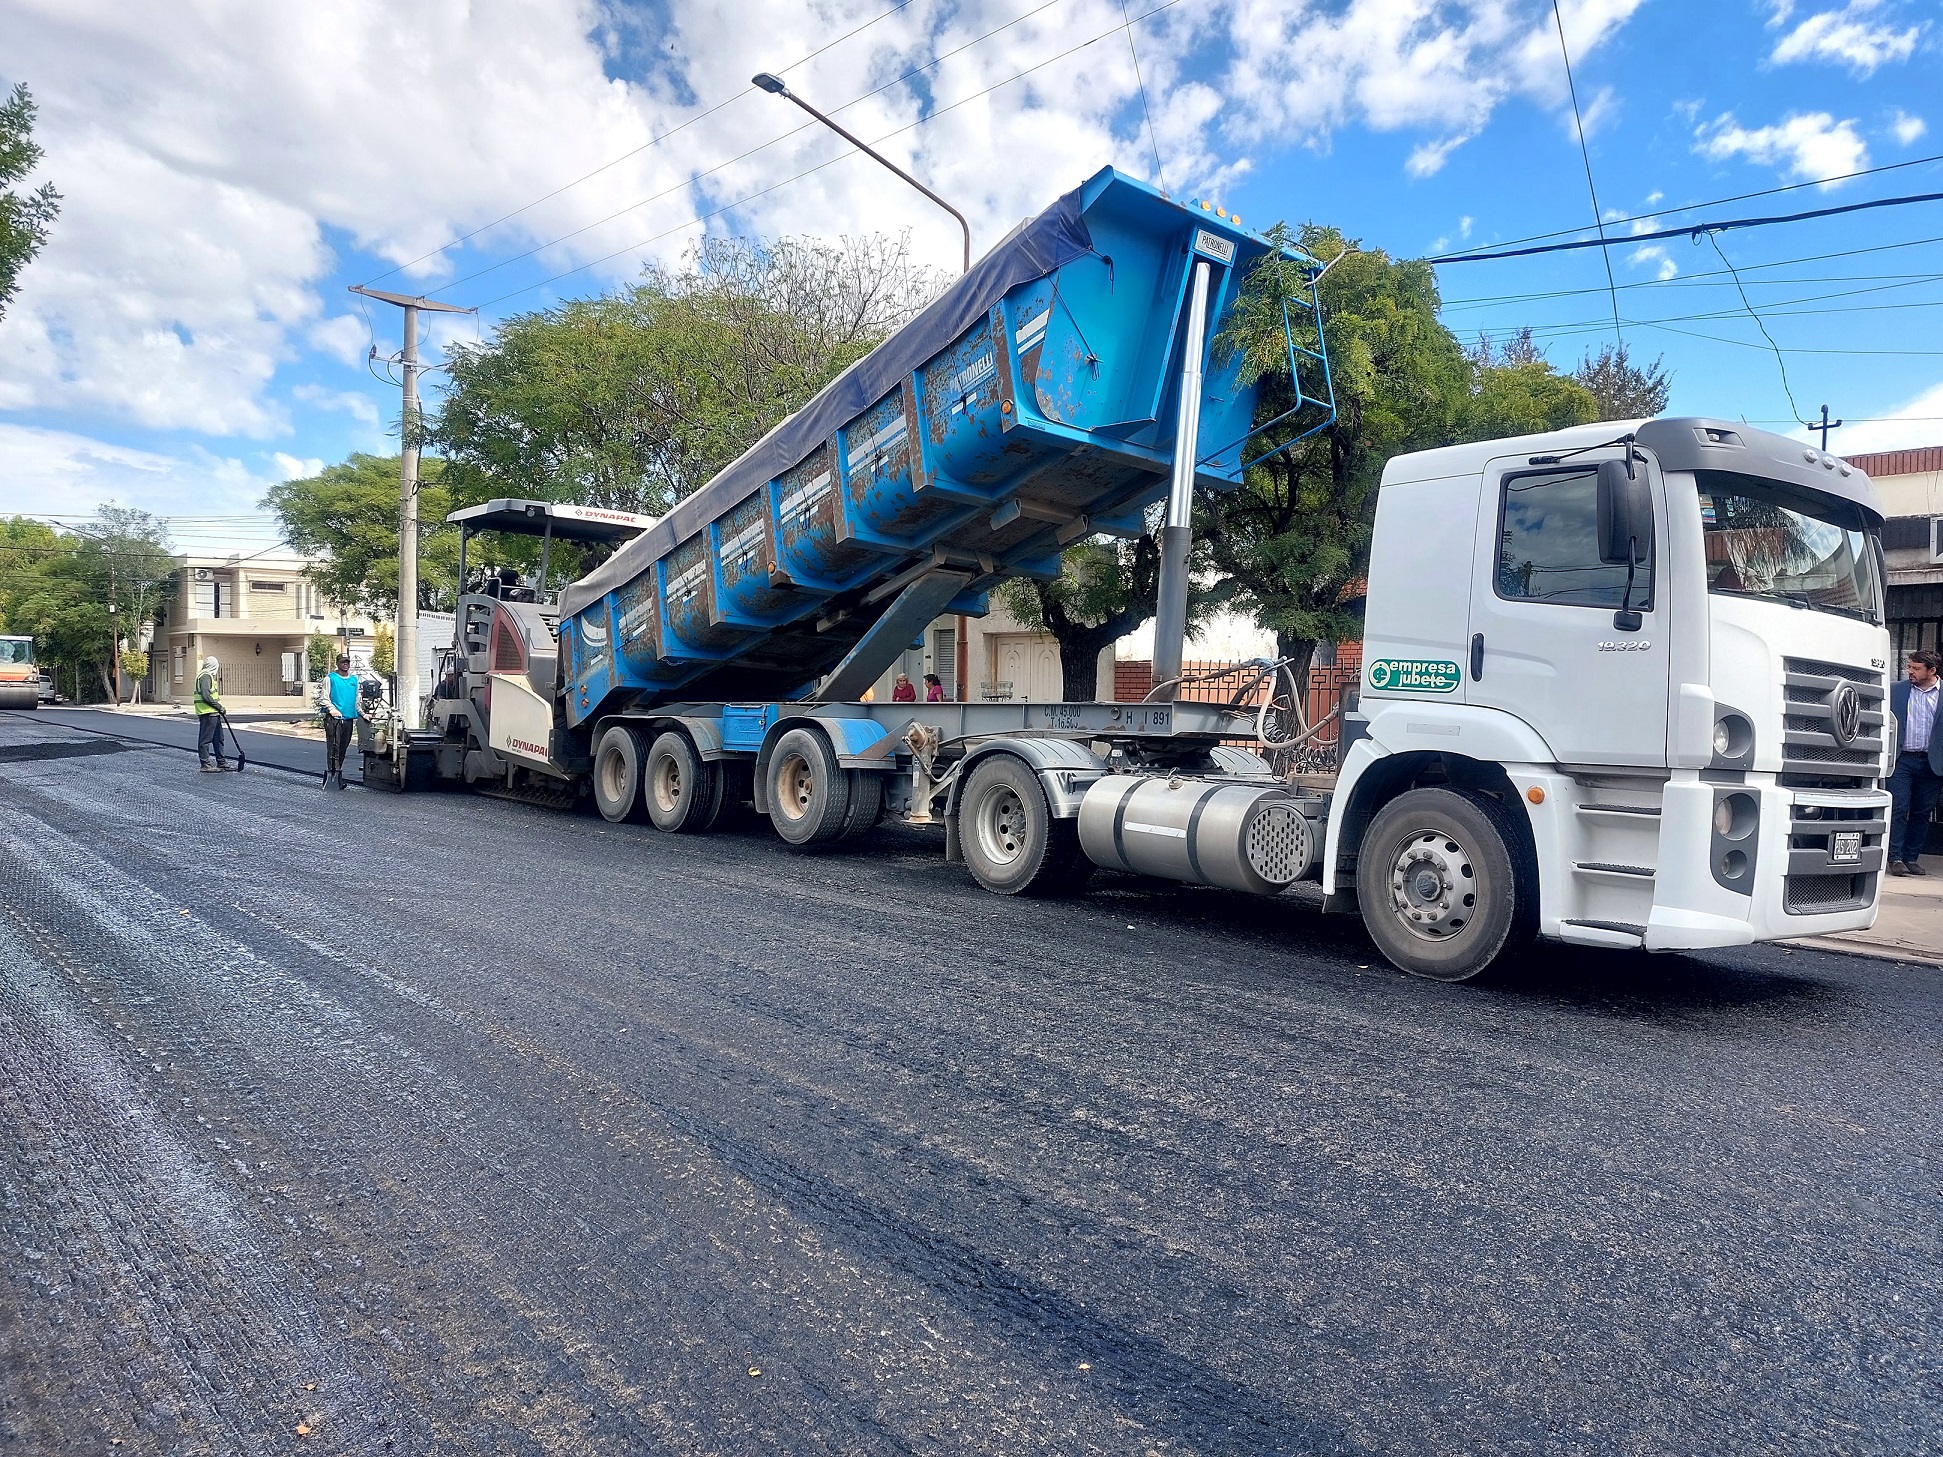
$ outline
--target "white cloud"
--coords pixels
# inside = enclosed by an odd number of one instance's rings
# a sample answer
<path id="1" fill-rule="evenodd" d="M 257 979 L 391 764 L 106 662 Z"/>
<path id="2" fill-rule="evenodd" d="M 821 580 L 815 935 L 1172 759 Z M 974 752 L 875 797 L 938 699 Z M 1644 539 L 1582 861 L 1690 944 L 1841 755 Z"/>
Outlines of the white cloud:
<path id="1" fill-rule="evenodd" d="M 1837 121 L 1829 113 L 1789 114 L 1781 123 L 1754 129 L 1743 128 L 1729 112 L 1697 130 L 1694 151 L 1710 160 L 1725 161 L 1736 157 L 1780 168 L 1784 176 L 1800 180 L 1835 178 L 1867 168 L 1869 161 L 1867 149 L 1852 120 Z"/>
<path id="2" fill-rule="evenodd" d="M 1881 9 L 1881 0 L 1851 0 L 1841 9 L 1818 12 L 1801 21 L 1777 42 L 1769 58 L 1778 65 L 1814 60 L 1840 63 L 1864 77 L 1886 63 L 1906 60 L 1913 54 L 1923 26 L 1917 24 L 1903 28 L 1871 18 Z M 1772 24 L 1784 24 L 1793 7 L 1777 14 Z"/>
<path id="3" fill-rule="evenodd" d="M 1636 266 L 1650 263 L 1656 265 L 1656 278 L 1660 281 L 1667 281 L 1677 276 L 1679 271 L 1678 265 L 1668 254 L 1665 248 L 1655 243 L 1635 248 L 1628 256 L 1627 263 Z"/>
<path id="4" fill-rule="evenodd" d="M 1471 236 L 1474 224 L 1474 218 L 1468 215 L 1460 217 L 1459 223 L 1459 237 L 1466 240 Z"/>
<path id="5" fill-rule="evenodd" d="M 1878 417 L 1849 424 L 1830 441 L 1839 443 L 1840 453 L 1847 455 L 1933 446 L 1943 442 L 1943 384 L 1936 384 Z M 1804 439 L 1803 432 L 1791 432 Z"/>
<path id="6" fill-rule="evenodd" d="M 293 398 L 321 409 L 348 413 L 354 418 L 373 427 L 379 427 L 382 422 L 381 411 L 370 395 L 349 391 L 337 391 L 314 383 L 307 383 L 292 387 L 291 394 Z"/>
<path id="7" fill-rule="evenodd" d="M 433 290 L 527 247 L 553 272 L 593 262 L 564 287 L 579 292 L 634 274 L 645 257 L 672 258 L 696 235 L 699 214 L 735 205 L 710 227 L 772 234 L 910 230 L 925 263 L 956 265 L 956 226 L 777 99 L 748 90 L 748 76 L 862 30 L 787 74 L 797 88 L 966 208 L 980 247 L 1105 161 L 1144 175 L 1154 166 L 1119 0 L 1065 0 L 977 41 L 1029 7 L 989 0 L 885 10 L 880 0 L 669 0 L 643 53 L 616 53 L 603 0 L 317 0 L 302 6 L 211 0 L 189 7 L 129 5 L 123 0 L 0 0 L 7 74 L 32 78 L 47 156 L 43 172 L 66 195 L 63 214 L 0 329 L 0 409 L 292 445 L 292 412 L 339 409 L 368 425 L 387 410 L 362 375 L 291 386 L 281 373 L 300 360 L 359 370 L 375 329 L 381 355 L 396 347 L 396 309 L 348 304 L 334 280 L 347 245 L 402 266 L 388 287 Z M 1299 143 L 1322 147 L 1346 124 L 1419 133 L 1409 170 L 1427 176 L 1513 95 L 1562 111 L 1566 99 L 1550 5 L 1529 0 L 1234 0 L 1162 10 L 1134 26 L 1168 184 L 1178 194 L 1216 195 L 1249 173 L 1259 149 Z M 1614 35 L 1644 0 L 1564 0 L 1562 14 L 1575 65 Z M 513 289 L 523 277 L 510 266 L 455 285 L 447 296 L 470 304 Z M 521 210 L 464 248 L 438 247 L 598 168 L 593 179 Z M 427 320 L 427 349 L 474 334 L 473 320 Z M 920 79 L 844 103 L 944 54 Z M 531 307 L 546 295 L 526 292 L 502 307 Z"/>
<path id="8" fill-rule="evenodd" d="M 325 467 L 325 462 L 320 458 L 299 458 L 283 452 L 275 452 L 272 457 L 280 481 L 309 478 L 320 474 Z"/>
<path id="9" fill-rule="evenodd" d="M 1433 175 L 1442 168 L 1450 154 L 1470 138 L 1466 135 L 1459 135 L 1419 145 L 1410 154 L 1404 167 L 1409 176 L 1419 179 Z"/>
<path id="10" fill-rule="evenodd" d="M 265 489 L 281 477 L 253 472 L 242 460 L 192 448 L 181 456 L 114 444 L 65 431 L 0 422 L 0 460 L 6 461 L 7 509 L 28 514 L 86 517 L 101 503 L 112 500 L 160 514 L 220 515 L 256 512 Z"/>
<path id="11" fill-rule="evenodd" d="M 1891 124 L 1891 130 L 1897 141 L 1904 146 L 1911 145 L 1927 133 L 1927 124 L 1923 118 L 1905 113 L 1898 109 Z"/>

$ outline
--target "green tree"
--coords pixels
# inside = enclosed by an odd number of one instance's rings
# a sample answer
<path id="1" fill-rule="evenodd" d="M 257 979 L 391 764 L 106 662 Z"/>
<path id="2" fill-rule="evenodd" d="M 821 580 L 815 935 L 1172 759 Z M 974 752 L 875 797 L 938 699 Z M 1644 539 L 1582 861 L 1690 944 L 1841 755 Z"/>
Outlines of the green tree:
<path id="1" fill-rule="evenodd" d="M 263 503 L 276 515 L 288 544 L 316 562 L 305 574 L 327 599 L 348 609 L 386 618 L 396 616 L 398 591 L 399 459 L 358 453 L 314 477 L 287 481 L 271 488 Z M 450 611 L 455 601 L 459 534 L 443 520 L 451 508 L 440 460 L 421 459 L 418 506 L 420 522 L 419 609 Z"/>
<path id="2" fill-rule="evenodd" d="M 27 86 L 17 83 L 0 107 L 0 318 L 15 296 L 21 272 L 40 251 L 59 212 L 60 195 L 49 182 L 28 193 L 15 187 L 38 165 L 44 154 L 32 137 L 36 109 Z"/>
<path id="3" fill-rule="evenodd" d="M 697 247 L 679 270 L 648 269 L 639 282 L 609 297 L 576 301 L 504 321 L 486 345 L 455 347 L 449 354 L 450 385 L 428 439 L 447 463 L 447 484 L 460 502 L 507 496 L 574 501 L 658 514 L 686 496 L 915 312 L 935 289 L 931 276 L 912 267 L 905 242 L 876 238 L 833 243 L 713 239 Z"/>
<path id="4" fill-rule="evenodd" d="M 337 640 L 324 633 L 312 633 L 307 639 L 305 649 L 310 678 L 313 682 L 326 676 L 333 667 L 337 645 Z"/>
<path id="5" fill-rule="evenodd" d="M 1455 339 L 1436 317 L 1440 301 L 1430 265 L 1354 247 L 1335 229 L 1308 224 L 1296 236 L 1278 224 L 1272 240 L 1297 243 L 1313 257 L 1335 261 L 1321 285 L 1337 411 L 1332 425 L 1252 468 L 1239 488 L 1200 499 L 1198 530 L 1227 594 L 1275 636 L 1278 656 L 1287 657 L 1301 681 L 1318 643 L 1359 637 L 1361 619 L 1351 606 L 1355 584 L 1366 569 L 1375 491 L 1384 462 L 1395 453 L 1448 442 L 1469 404 L 1471 367 Z M 1257 420 L 1269 421 L 1295 404 L 1284 329 L 1284 303 L 1307 299 L 1303 268 L 1277 251 L 1251 270 L 1230 319 L 1215 342 L 1219 357 L 1237 362 L 1243 380 L 1258 387 Z M 1315 422 L 1307 413 L 1252 442 L 1254 451 L 1269 450 Z M 1305 328 L 1296 342 L 1315 347 L 1314 328 Z"/>
<path id="6" fill-rule="evenodd" d="M 380 623 L 375 628 L 371 665 L 373 671 L 382 676 L 390 676 L 394 671 L 396 663 L 395 631 L 389 624 Z"/>
<path id="7" fill-rule="evenodd" d="M 1572 377 L 1594 396 L 1598 410 L 1597 419 L 1604 421 L 1650 418 L 1664 412 L 1670 400 L 1671 377 L 1663 368 L 1663 354 L 1644 367 L 1632 364 L 1626 344 L 1604 345 L 1596 355 L 1587 354 Z"/>
<path id="8" fill-rule="evenodd" d="M 39 661 L 57 670 L 74 670 L 79 695 L 97 686 L 105 699 L 112 691 L 119 637 L 138 649 L 143 627 L 157 619 L 175 583 L 175 565 L 165 530 L 148 514 L 108 504 L 86 526 L 64 533 L 21 517 L 0 524 L 0 621 L 8 631 L 35 636 Z"/>

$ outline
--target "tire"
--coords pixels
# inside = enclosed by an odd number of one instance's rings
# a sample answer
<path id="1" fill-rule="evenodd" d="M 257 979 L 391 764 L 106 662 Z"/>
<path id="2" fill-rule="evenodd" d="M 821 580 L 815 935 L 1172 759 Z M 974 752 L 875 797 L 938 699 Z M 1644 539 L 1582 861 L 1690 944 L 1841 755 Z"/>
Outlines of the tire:
<path id="1" fill-rule="evenodd" d="M 1365 834 L 1358 855 L 1357 894 L 1366 926 L 1382 954 L 1403 972 L 1430 979 L 1455 983 L 1475 977 L 1529 937 L 1535 882 L 1521 836 L 1506 810 L 1491 800 L 1446 789 L 1420 789 L 1407 792 L 1380 809 Z"/>
<path id="2" fill-rule="evenodd" d="M 846 770 L 849 781 L 849 805 L 842 834 L 844 838 L 849 838 L 866 832 L 876 826 L 882 817 L 884 808 L 883 776 L 881 772 L 865 770 Z"/>
<path id="3" fill-rule="evenodd" d="M 723 787 L 717 765 L 705 763 L 685 733 L 671 729 L 656 737 L 647 755 L 642 792 L 647 816 L 657 829 L 667 833 L 702 833 L 713 826 L 721 810 Z"/>
<path id="4" fill-rule="evenodd" d="M 596 746 L 591 777 L 596 806 L 603 817 L 611 823 L 637 822 L 644 817 L 642 786 L 645 752 L 642 733 L 624 724 L 609 726 Z"/>
<path id="5" fill-rule="evenodd" d="M 785 842 L 802 848 L 828 844 L 843 835 L 848 821 L 851 776 L 838 765 L 834 751 L 821 731 L 800 727 L 783 734 L 769 758 L 766 787 L 771 822 Z"/>
<path id="6" fill-rule="evenodd" d="M 983 888 L 1000 895 L 1052 896 L 1072 893 L 1082 887 L 1094 868 L 1080 850 L 1076 821 L 1054 819 L 1037 774 L 1018 757 L 999 752 L 975 767 L 957 804 L 957 839 L 966 864 Z"/>

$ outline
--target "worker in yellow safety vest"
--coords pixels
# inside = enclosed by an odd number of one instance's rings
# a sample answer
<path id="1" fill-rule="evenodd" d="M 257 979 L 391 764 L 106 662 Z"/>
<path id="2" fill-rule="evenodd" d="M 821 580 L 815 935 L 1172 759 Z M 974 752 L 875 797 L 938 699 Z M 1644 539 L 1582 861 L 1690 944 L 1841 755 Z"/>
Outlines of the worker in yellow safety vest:
<path id="1" fill-rule="evenodd" d="M 218 659 L 213 655 L 204 658 L 195 686 L 194 709 L 198 719 L 198 751 L 201 770 L 205 772 L 221 772 L 227 768 L 223 735 L 223 722 L 221 709 L 220 666 Z"/>

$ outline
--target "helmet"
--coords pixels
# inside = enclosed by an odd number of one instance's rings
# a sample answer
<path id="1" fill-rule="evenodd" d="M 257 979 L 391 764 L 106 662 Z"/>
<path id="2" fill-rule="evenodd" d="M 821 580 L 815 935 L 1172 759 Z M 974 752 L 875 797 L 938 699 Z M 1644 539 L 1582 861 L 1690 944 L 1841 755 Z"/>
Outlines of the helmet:
<path id="1" fill-rule="evenodd" d="M 219 671 L 220 665 L 218 659 L 212 655 L 204 658 L 202 665 L 202 670 L 211 673 Z"/>

